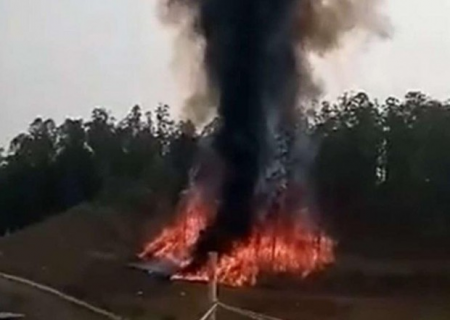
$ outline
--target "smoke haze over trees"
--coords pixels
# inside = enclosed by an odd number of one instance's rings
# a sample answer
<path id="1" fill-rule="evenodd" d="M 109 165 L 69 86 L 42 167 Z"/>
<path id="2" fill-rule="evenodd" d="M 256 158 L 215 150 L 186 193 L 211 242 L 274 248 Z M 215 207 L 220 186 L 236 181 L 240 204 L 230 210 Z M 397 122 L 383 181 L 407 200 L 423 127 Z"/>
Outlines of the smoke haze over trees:
<path id="1" fill-rule="evenodd" d="M 365 93 L 344 96 L 334 103 L 325 102 L 309 119 L 307 131 L 319 144 L 319 151 L 314 164 L 313 173 L 317 202 L 322 214 L 322 219 L 339 239 L 343 240 L 361 236 L 390 236 L 441 241 L 450 239 L 450 126 L 450 103 L 436 101 L 420 93 L 409 93 L 402 100 L 390 98 L 383 102 L 370 99 Z M 0 149 L 0 232 L 14 231 L 83 202 L 97 199 L 118 180 L 139 184 L 151 193 L 153 201 L 166 201 L 175 204 L 181 191 L 187 186 L 189 172 L 197 152 L 199 139 L 211 133 L 209 126 L 202 134 L 196 131 L 193 124 L 187 121 L 175 121 L 169 117 L 169 106 L 161 105 L 152 113 L 144 113 L 140 107 L 134 107 L 124 119 L 117 121 L 104 109 L 94 109 L 89 120 L 69 119 L 59 125 L 50 119 L 35 119 L 26 131 L 14 138 L 8 148 Z"/>

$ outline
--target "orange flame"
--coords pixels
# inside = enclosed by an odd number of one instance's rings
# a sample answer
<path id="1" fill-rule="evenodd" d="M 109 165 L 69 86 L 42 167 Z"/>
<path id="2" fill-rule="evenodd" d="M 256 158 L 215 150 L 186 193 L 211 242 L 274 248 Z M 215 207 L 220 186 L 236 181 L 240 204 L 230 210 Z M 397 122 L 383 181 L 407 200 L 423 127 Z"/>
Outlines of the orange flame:
<path id="1" fill-rule="evenodd" d="M 255 224 L 250 235 L 246 240 L 235 243 L 231 251 L 220 258 L 217 268 L 217 275 L 220 283 L 232 286 L 242 286 L 255 285 L 259 275 L 264 273 L 283 274 L 305 277 L 314 271 L 320 270 L 334 261 L 334 241 L 321 232 L 313 232 L 297 214 L 289 215 L 282 213 L 276 213 Z M 143 259 L 160 258 L 168 259 L 181 267 L 189 263 L 191 250 L 198 239 L 200 233 L 207 225 L 214 211 L 212 207 L 205 204 L 199 193 L 192 192 L 187 195 L 181 211 L 174 224 L 162 230 L 161 234 L 153 241 L 147 244 L 139 256 Z M 171 278 L 192 281 L 207 281 L 209 273 L 206 266 L 192 274 L 180 273 L 176 274 Z"/>

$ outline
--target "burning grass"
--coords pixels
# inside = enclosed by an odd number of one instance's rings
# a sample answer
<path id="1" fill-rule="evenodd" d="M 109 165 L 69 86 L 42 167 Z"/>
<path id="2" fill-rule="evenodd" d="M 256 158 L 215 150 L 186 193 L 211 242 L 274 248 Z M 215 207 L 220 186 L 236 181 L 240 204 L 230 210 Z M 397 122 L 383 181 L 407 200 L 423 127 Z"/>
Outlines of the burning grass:
<path id="1" fill-rule="evenodd" d="M 231 251 L 221 257 L 219 261 L 217 273 L 219 282 L 226 285 L 239 287 L 255 285 L 260 274 L 287 274 L 299 277 L 305 277 L 311 273 L 322 269 L 334 261 L 334 242 L 321 231 L 314 231 L 302 220 L 301 215 L 282 212 L 275 212 L 255 224 L 249 237 L 242 241 L 235 243 Z M 197 192 L 190 192 L 183 201 L 179 215 L 173 224 L 163 229 L 161 233 L 152 241 L 148 243 L 140 254 L 140 258 L 147 260 L 152 259 L 168 259 L 180 267 L 186 266 L 191 260 L 191 251 L 202 231 L 207 225 L 214 213 L 214 208 L 203 201 L 201 195 Z M 206 266 L 193 273 L 178 273 L 172 276 L 173 279 L 192 281 L 208 281 L 208 271 Z"/>

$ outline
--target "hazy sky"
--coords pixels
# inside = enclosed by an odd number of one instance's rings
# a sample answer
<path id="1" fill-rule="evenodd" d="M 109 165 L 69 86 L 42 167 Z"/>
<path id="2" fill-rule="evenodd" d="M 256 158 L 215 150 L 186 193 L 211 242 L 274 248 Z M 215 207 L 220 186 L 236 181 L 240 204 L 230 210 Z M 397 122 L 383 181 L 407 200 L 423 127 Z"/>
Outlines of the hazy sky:
<path id="1" fill-rule="evenodd" d="M 123 116 L 136 102 L 146 108 L 154 107 L 158 102 L 165 102 L 180 108 L 182 104 L 182 89 L 171 67 L 173 33 L 160 25 L 154 8 L 156 0 L 0 0 L 0 145 L 5 145 L 8 140 L 20 131 L 25 130 L 29 122 L 37 116 L 51 117 L 60 122 L 66 116 L 87 117 L 94 106 L 104 106 L 113 111 L 116 116 Z M 383 98 L 391 94 L 402 95 L 408 90 L 419 89 L 439 98 L 450 98 L 450 65 L 447 61 L 450 56 L 450 0 L 387 0 L 383 10 L 390 18 L 394 28 L 392 39 L 383 42 L 375 40 L 363 46 L 349 46 L 338 52 L 316 66 L 316 72 L 325 82 L 326 93 L 330 96 L 335 96 L 345 91 L 363 89 L 377 97 Z"/>

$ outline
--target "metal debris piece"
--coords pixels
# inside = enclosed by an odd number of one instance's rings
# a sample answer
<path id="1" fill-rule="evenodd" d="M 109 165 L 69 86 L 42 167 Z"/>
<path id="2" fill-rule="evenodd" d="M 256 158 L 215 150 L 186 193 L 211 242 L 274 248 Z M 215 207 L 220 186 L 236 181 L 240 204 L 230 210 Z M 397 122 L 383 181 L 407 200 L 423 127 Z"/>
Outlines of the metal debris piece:
<path id="1" fill-rule="evenodd" d="M 128 267 L 143 271 L 149 274 L 149 275 L 164 278 L 169 278 L 179 270 L 179 266 L 168 260 L 160 259 L 158 260 L 147 261 L 141 262 L 128 264 Z"/>
<path id="2" fill-rule="evenodd" d="M 2 320 L 19 319 L 25 318 L 25 315 L 21 314 L 10 313 L 6 312 L 0 312 L 0 319 Z"/>

